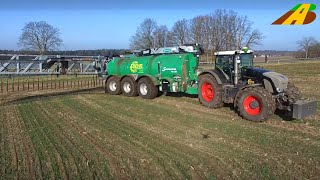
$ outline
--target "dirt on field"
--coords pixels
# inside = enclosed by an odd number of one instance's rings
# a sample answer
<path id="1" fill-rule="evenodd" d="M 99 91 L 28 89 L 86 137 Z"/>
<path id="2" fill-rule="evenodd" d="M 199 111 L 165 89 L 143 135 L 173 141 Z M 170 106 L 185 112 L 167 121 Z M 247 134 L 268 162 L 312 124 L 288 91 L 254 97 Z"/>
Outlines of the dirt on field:
<path id="1" fill-rule="evenodd" d="M 1 96 L 0 121 L 0 148 L 1 158 L 0 177 L 7 179 L 69 179 L 73 178 L 90 179 L 98 178 L 103 179 L 318 179 L 320 175 L 320 113 L 305 120 L 284 121 L 279 115 L 272 116 L 270 120 L 263 123 L 254 123 L 242 119 L 228 106 L 218 109 L 209 109 L 200 105 L 197 98 L 191 96 L 171 94 L 151 100 L 146 100 L 136 97 L 113 96 L 104 93 L 101 87 L 89 90 L 67 91 L 51 91 L 31 92 Z M 265 67 L 287 75 L 302 91 L 306 95 L 317 100 L 320 99 L 319 85 L 320 81 L 320 63 L 297 64 L 288 66 L 270 65 Z"/>

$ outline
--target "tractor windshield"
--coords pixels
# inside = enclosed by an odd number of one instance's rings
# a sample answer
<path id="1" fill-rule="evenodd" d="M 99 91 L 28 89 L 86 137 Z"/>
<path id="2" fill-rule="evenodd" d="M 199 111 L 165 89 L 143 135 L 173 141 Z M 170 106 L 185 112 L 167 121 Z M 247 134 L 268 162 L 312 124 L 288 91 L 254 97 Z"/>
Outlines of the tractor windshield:
<path id="1" fill-rule="evenodd" d="M 241 66 L 243 67 L 247 66 L 245 67 L 253 66 L 253 54 L 251 53 L 244 53 L 240 54 L 240 56 Z"/>

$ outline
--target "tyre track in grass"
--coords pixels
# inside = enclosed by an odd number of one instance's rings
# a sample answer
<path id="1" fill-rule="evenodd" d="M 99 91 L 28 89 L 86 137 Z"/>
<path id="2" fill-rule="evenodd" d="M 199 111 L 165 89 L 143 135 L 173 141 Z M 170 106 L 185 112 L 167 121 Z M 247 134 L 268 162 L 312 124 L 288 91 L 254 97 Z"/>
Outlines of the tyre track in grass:
<path id="1" fill-rule="evenodd" d="M 153 128 L 148 127 L 148 130 L 154 133 L 156 133 L 160 136 L 163 136 L 171 141 L 175 142 L 176 143 L 183 142 L 183 144 L 188 145 L 192 144 L 196 141 L 201 141 L 201 137 L 199 139 L 200 133 L 191 131 L 189 130 L 194 127 L 189 126 L 185 127 L 186 126 L 182 124 L 184 123 L 180 123 L 179 120 L 174 119 L 170 119 L 170 121 L 165 121 L 164 123 L 161 119 L 156 123 L 163 125 L 163 128 Z M 208 149 L 204 147 L 196 148 L 197 147 L 191 147 L 198 150 L 202 149 L 202 154 L 207 154 L 218 159 L 223 162 L 223 159 L 213 154 L 212 153 L 212 149 L 211 151 Z M 165 134 L 172 134 L 171 130 L 177 133 L 177 129 L 184 133 L 183 134 L 179 132 L 179 134 L 175 135 L 173 137 Z M 146 126 L 145 124 L 141 124 L 141 122 L 135 122 L 135 125 L 140 127 L 141 128 L 142 128 Z M 190 135 L 192 135 L 194 139 L 193 139 L 190 143 L 185 140 L 185 138 L 191 138 Z M 189 133 L 189 136 L 185 137 L 179 137 L 179 135 L 184 135 L 185 131 Z M 93 104 L 87 101 L 87 103 L 93 106 L 96 106 L 96 104 Z M 158 109 L 161 107 L 155 107 L 152 109 Z M 88 99 L 92 100 L 92 98 L 88 97 L 85 98 Z M 132 111 L 136 111 L 136 109 L 131 109 Z M 155 112 L 149 111 L 151 113 L 156 113 L 156 110 Z M 150 106 L 152 105 L 147 103 L 149 102 L 145 102 Z M 219 141 L 218 139 L 216 142 Z M 139 119 L 139 118 L 140 117 L 136 118 Z M 223 164 L 226 165 L 226 163 Z M 102 107 L 101 105 L 100 108 Z"/>
<path id="2" fill-rule="evenodd" d="M 27 152 L 28 156 L 29 176 L 30 179 L 42 179 L 41 169 L 40 165 L 40 161 L 37 155 L 36 154 L 35 148 L 29 133 L 31 131 L 29 130 L 28 130 L 26 125 L 20 112 L 17 106 L 14 106 L 15 108 L 16 113 L 18 117 L 19 121 L 18 120 L 19 126 L 23 131 L 21 135 L 22 137 L 23 146 L 25 147 L 25 151 Z"/>
<path id="3" fill-rule="evenodd" d="M 5 112 L 5 108 L 0 108 L 0 117 L 2 117 L 4 118 L 0 118 L 0 137 L 0 155 L 1 153 L 0 160 L 0 165 L 1 163 L 0 170 L 0 177 L 6 177 L 6 168 L 7 164 L 6 163 L 8 162 L 6 152 L 6 148 L 5 150 L 6 144 L 6 135 L 9 135 L 6 133 Z"/>
<path id="4" fill-rule="evenodd" d="M 51 112 L 57 112 L 58 109 L 62 110 L 65 107 L 60 106 L 61 104 L 54 101 L 50 101 L 50 103 L 42 103 L 43 110 L 47 113 L 49 117 L 53 117 L 55 116 L 60 119 L 63 123 L 60 125 L 59 123 L 59 128 L 68 139 L 70 140 L 66 134 L 69 134 L 66 129 L 67 127 L 70 131 L 70 128 L 74 130 L 72 133 L 73 136 L 80 136 L 80 139 L 85 142 L 81 142 L 81 144 L 87 144 L 85 145 L 92 144 L 93 148 L 98 148 L 94 150 L 108 156 L 109 159 L 111 154 L 103 149 L 102 149 L 100 145 L 95 143 L 93 145 L 92 143 L 96 141 L 91 137 L 87 135 L 87 129 L 83 128 L 79 126 L 75 125 L 77 123 L 71 123 L 76 120 L 75 119 L 71 114 L 67 114 L 59 112 L 60 113 L 54 114 Z M 91 153 L 89 158 L 89 155 L 86 155 L 88 160 L 89 159 L 90 159 L 92 152 L 88 147 L 87 149 L 83 150 L 82 154 L 86 154 Z M 98 164 L 99 162 L 99 157 L 95 157 L 93 158 Z M 76 144 L 74 144 L 75 148 L 79 147 L 80 143 Z M 115 171 L 115 174 L 119 176 L 118 171 Z M 114 157 L 111 156 L 112 160 L 113 163 L 114 161 Z M 60 108 L 54 109 L 54 106 Z M 93 172 L 93 176 L 95 179 L 94 174 L 95 172 Z"/>
<path id="5" fill-rule="evenodd" d="M 275 158 L 276 163 L 281 157 L 283 160 L 283 158 L 293 156 L 290 152 L 286 153 L 287 152 L 281 152 L 281 150 L 277 150 L 280 148 L 274 149 L 270 148 L 260 147 L 266 150 L 265 153 L 273 152 L 271 155 L 277 158 L 276 160 Z M 300 141 L 295 144 L 298 146 L 302 146 L 298 143 L 300 143 L 311 146 L 310 145 L 310 143 L 306 143 L 305 139 L 302 138 L 306 136 L 306 133 L 296 132 L 294 132 L 298 134 L 291 133 L 293 132 L 280 131 L 278 134 L 279 135 L 284 132 L 287 137 L 288 138 L 292 136 L 293 135 L 297 136 L 298 135 L 303 137 L 297 138 L 293 138 Z M 319 154 L 319 150 L 318 152 L 317 147 L 319 147 L 319 138 L 313 139 L 314 137 L 310 136 L 312 137 L 309 136 L 310 140 L 309 138 L 308 141 L 312 141 L 315 143 L 311 143 L 313 145 L 313 149 L 315 149 L 312 153 L 313 154 L 317 157 L 320 157 L 316 155 Z M 260 129 L 260 125 L 258 123 L 259 128 L 254 127 L 252 128 L 256 129 L 261 132 L 265 132 L 265 135 L 273 134 L 277 135 L 276 133 L 272 133 L 274 132 L 269 130 L 271 129 L 263 129 L 261 128 L 265 128 L 265 124 L 262 124 Z M 319 170 L 319 160 L 313 159 L 313 164 L 317 164 L 313 167 L 316 167 L 314 171 Z M 306 158 L 304 158 L 304 162 L 310 162 L 310 159 Z M 251 126 L 252 125 L 256 126 L 257 124 L 250 123 L 247 125 Z M 299 126 L 297 127 L 301 127 L 300 125 L 296 124 L 291 125 L 294 127 L 297 125 Z M 274 128 L 273 128 L 270 130 L 278 131 L 278 129 Z M 288 142 L 287 148 L 288 147 L 289 149 L 291 147 Z M 298 151 L 304 153 L 303 149 L 299 148 L 302 150 Z M 278 154 L 284 154 L 280 157 L 278 155 Z M 312 155 L 308 156 L 311 158 L 314 156 Z M 284 171 L 286 167 L 284 165 L 283 167 Z M 306 169 L 304 169 L 305 172 L 309 171 Z M 275 122 L 271 120 L 270 120 L 269 122 Z M 293 158 L 296 159 L 298 161 L 299 158 Z M 310 135 L 308 132 L 307 135 Z M 245 122 L 243 123 L 248 123 L 246 122 Z M 291 156 L 286 156 L 289 155 Z"/>
<path id="6" fill-rule="evenodd" d="M 275 120 L 270 120 L 264 123 L 261 123 L 263 127 L 268 126 L 273 129 L 275 130 L 279 128 L 280 128 L 286 131 L 281 131 L 282 132 L 275 131 L 271 131 L 268 129 L 263 129 L 259 128 L 260 124 L 258 126 L 254 126 L 258 124 L 252 122 L 253 126 L 251 126 L 251 124 L 247 122 L 240 118 L 238 118 L 238 122 L 239 126 L 245 127 L 249 125 L 251 128 L 255 128 L 259 131 L 264 131 L 268 134 L 273 133 L 271 134 L 278 135 L 283 135 L 284 132 L 287 134 L 292 135 L 292 133 L 299 134 L 297 135 L 304 136 L 312 136 L 312 138 L 310 141 L 314 140 L 313 144 L 318 145 L 319 145 L 320 136 L 320 132 L 319 128 L 312 127 L 305 124 L 300 124 Z M 209 113 L 213 115 L 213 116 L 217 116 L 218 112 L 214 109 L 209 109 L 214 112 L 212 112 L 204 113 L 206 114 L 200 113 L 196 113 L 196 115 L 200 118 L 207 115 Z M 183 108 L 187 109 L 191 111 L 191 109 L 187 108 L 191 105 L 184 102 L 182 103 L 186 105 L 180 106 Z M 223 121 L 227 122 L 238 123 L 235 121 L 230 121 L 230 120 L 232 116 Z M 199 108 L 199 112 L 203 112 L 205 111 L 200 111 L 201 108 Z M 193 113 L 194 112 L 198 111 L 193 109 Z M 241 119 L 244 122 L 242 123 L 241 124 Z M 221 109 L 218 109 L 218 111 L 221 111 Z M 220 117 L 221 115 L 218 114 Z M 245 126 L 242 125 L 247 125 Z"/>
<path id="7" fill-rule="evenodd" d="M 178 129 L 181 128 L 180 125 L 180 123 L 178 126 L 174 126 L 174 129 Z M 166 122 L 166 123 L 170 125 L 171 123 L 168 122 L 174 122 L 172 118 L 170 121 Z M 173 141 L 174 141 L 178 138 L 176 137 L 172 139 L 170 140 Z M 196 141 L 200 141 L 199 137 L 197 140 L 196 138 Z M 206 153 L 207 152 L 202 152 L 202 153 Z M 212 156 L 212 153 L 208 153 L 211 154 Z M 132 109 L 133 111 L 135 110 L 133 109 Z M 156 109 L 158 108 L 153 108 Z M 88 98 L 87 96 L 86 98 Z M 165 129 L 164 127 L 163 129 Z M 208 152 L 210 151 L 206 151 Z"/>
<path id="8" fill-rule="evenodd" d="M 8 125 L 7 127 L 9 131 L 8 132 L 9 151 L 10 153 L 10 164 L 11 164 L 10 168 L 12 175 L 11 173 L 12 178 L 14 178 L 18 177 L 19 173 L 18 160 L 17 139 L 16 139 L 17 137 L 14 131 L 15 127 L 14 127 L 11 125 L 14 120 L 14 114 L 11 113 L 11 110 L 8 109 L 7 114 L 5 114 L 6 124 Z"/>
<path id="9" fill-rule="evenodd" d="M 46 135 L 47 132 L 43 130 L 45 127 L 39 123 L 39 121 L 37 115 L 38 112 L 35 111 L 35 106 L 32 104 L 32 105 L 29 103 L 18 106 L 19 110 L 28 129 L 32 140 L 35 147 L 35 150 L 39 159 L 41 170 L 42 177 L 46 179 L 53 178 L 55 178 L 55 174 L 54 170 L 52 166 L 52 161 L 54 162 L 50 151 L 48 151 L 50 144 L 50 143 Z"/>
<path id="10" fill-rule="evenodd" d="M 26 129 L 21 126 L 21 120 L 15 106 L 10 106 L 12 107 L 7 108 L 6 112 L 9 126 L 12 131 L 11 134 L 14 138 L 14 142 L 16 149 L 17 167 L 16 165 L 17 172 L 16 177 L 28 177 L 28 179 L 35 179 L 35 174 L 34 169 L 32 169 L 34 163 L 32 159 L 32 155 L 30 147 L 27 143 L 27 134 L 25 133 Z"/>
<path id="11" fill-rule="evenodd" d="M 177 140 L 177 138 L 173 138 L 169 136 L 166 136 L 166 138 L 167 138 L 171 141 L 175 142 L 176 143 L 180 141 L 181 140 Z M 92 106 L 96 106 L 96 105 L 91 103 L 87 101 L 85 102 L 89 104 Z M 139 126 L 140 128 L 144 126 L 141 126 L 141 123 Z M 158 132 L 154 132 L 153 130 L 153 133 L 160 133 Z M 130 121 L 131 123 L 131 120 L 135 120 L 134 119 L 130 119 Z M 137 126 L 139 124 L 136 123 L 135 125 Z M 179 129 L 179 126 L 174 127 L 177 128 L 178 127 Z M 85 98 L 88 99 L 88 97 Z M 201 140 L 199 139 L 198 139 L 196 140 Z M 185 144 L 184 142 L 183 144 Z"/>
<path id="12" fill-rule="evenodd" d="M 130 133 L 131 137 L 130 135 L 131 139 L 132 139 L 131 142 L 136 143 L 135 140 L 134 140 L 131 138 L 135 138 L 134 135 L 134 133 L 132 131 L 134 130 L 132 129 Z M 129 131 L 124 129 L 125 131 L 122 133 L 126 133 Z M 118 128 L 116 129 L 121 128 L 123 129 L 121 126 L 120 127 L 116 127 L 114 128 Z M 166 152 L 167 157 L 169 155 L 170 156 L 170 153 L 169 154 L 167 153 Z M 118 121 L 122 119 L 117 118 L 118 120 Z M 141 144 L 137 144 L 137 146 L 139 145 Z M 122 134 L 120 135 L 119 133 L 120 137 Z M 173 153 L 171 153 L 171 154 L 175 154 Z M 78 106 L 77 109 L 79 108 Z M 160 145 L 159 147 L 161 147 Z M 109 113 L 109 112 L 108 111 L 108 113 Z M 106 116 L 105 115 L 105 117 L 106 117 Z M 109 118 L 109 120 L 110 120 L 110 119 Z M 110 124 L 109 123 L 109 125 L 110 125 Z M 123 126 L 123 125 L 122 124 L 122 126 Z M 127 128 L 126 127 L 126 129 L 127 129 Z M 125 137 L 124 136 L 124 138 L 125 138 Z M 130 142 L 130 141 L 129 140 L 129 142 Z M 139 141 L 138 140 L 138 142 L 139 142 Z M 145 153 L 145 152 L 144 151 L 144 153 Z M 158 153 L 159 153 L 159 152 L 158 151 Z"/>
<path id="13" fill-rule="evenodd" d="M 74 176 L 76 177 L 85 178 L 89 178 L 90 171 L 87 169 L 89 156 L 79 151 L 74 155 L 74 149 L 79 150 L 76 149 L 80 147 L 76 145 L 74 145 L 74 139 L 72 139 L 70 144 L 71 144 L 68 148 L 65 148 L 67 142 L 68 145 L 69 143 L 65 140 L 69 140 L 61 130 L 55 119 L 57 115 L 49 116 L 45 113 L 45 109 L 42 108 L 43 103 L 36 102 L 37 105 L 38 103 L 38 107 L 39 115 L 42 117 L 46 117 L 47 120 L 42 122 L 43 124 L 47 124 L 48 132 L 51 135 L 47 137 L 51 142 L 51 143 L 54 147 L 54 151 L 55 156 L 60 156 L 58 160 L 62 160 L 61 154 L 62 155 L 63 155 L 65 161 L 69 161 L 74 163 L 70 163 L 71 169 L 75 170 L 76 172 L 72 174 L 67 174 L 68 178 L 70 178 Z M 60 164 L 61 168 L 65 168 L 65 163 L 59 162 L 57 163 Z M 69 150 L 73 150 L 73 151 L 69 152 L 67 151 Z M 71 160 L 70 158 L 71 155 Z"/>
<path id="14" fill-rule="evenodd" d="M 277 160 L 278 159 L 273 160 L 276 162 Z M 272 151 L 271 147 L 270 150 Z M 277 157 L 277 155 L 274 156 Z M 275 154 L 277 154 L 276 152 Z M 290 154 L 289 152 L 288 154 Z M 240 147 L 241 147 L 241 146 L 240 145 Z M 265 149 L 265 148 L 264 147 L 264 149 Z M 281 151 L 281 150 L 280 149 L 280 151 Z M 285 155 L 284 154 L 284 156 L 285 156 Z"/>
<path id="15" fill-rule="evenodd" d="M 111 116 L 107 114 L 104 116 L 93 116 L 83 117 L 84 119 L 89 118 L 97 120 L 100 120 L 94 122 L 95 127 L 98 126 L 99 128 L 104 127 L 108 129 L 110 129 L 110 126 L 112 126 L 111 128 L 113 133 L 117 133 L 117 136 L 121 138 L 119 142 L 123 141 L 124 140 L 127 142 L 132 149 L 137 149 L 137 147 L 131 145 L 130 142 L 132 142 L 133 134 L 131 131 L 128 134 L 128 130 L 124 129 L 117 123 L 119 125 L 115 126 L 112 124 L 99 121 L 102 119 L 107 119 L 110 121 L 112 118 L 112 121 L 120 121 L 117 119 L 115 119 Z M 77 101 L 71 101 L 71 99 L 67 99 L 69 100 L 67 101 L 70 107 L 71 107 L 78 110 L 77 112 L 72 112 L 72 114 L 77 114 L 80 112 L 87 114 L 87 112 L 81 108 L 84 108 L 81 106 L 79 106 L 79 102 Z M 134 175 L 131 177 L 139 176 L 144 175 L 138 172 L 130 172 Z M 124 150 L 120 148 L 124 148 L 125 147 L 120 147 L 119 151 Z M 139 146 L 143 146 L 145 145 L 137 144 Z M 140 156 L 141 158 L 141 155 L 137 154 L 138 158 Z M 77 105 L 76 108 L 74 103 L 78 104 Z M 166 172 L 170 173 L 170 171 L 166 170 Z M 162 167 L 166 169 L 166 166 L 164 166 Z M 86 106 L 84 109 L 88 109 Z M 128 169 L 130 169 L 130 164 Z M 125 149 L 129 149 L 128 147 Z M 179 176 L 175 176 L 176 178 Z M 70 109 L 67 110 L 70 111 Z M 103 131 L 103 129 L 100 130 Z M 114 131 L 117 130 L 119 131 Z M 144 148 L 146 147 L 141 147 Z M 127 159 L 126 157 L 125 160 Z"/>

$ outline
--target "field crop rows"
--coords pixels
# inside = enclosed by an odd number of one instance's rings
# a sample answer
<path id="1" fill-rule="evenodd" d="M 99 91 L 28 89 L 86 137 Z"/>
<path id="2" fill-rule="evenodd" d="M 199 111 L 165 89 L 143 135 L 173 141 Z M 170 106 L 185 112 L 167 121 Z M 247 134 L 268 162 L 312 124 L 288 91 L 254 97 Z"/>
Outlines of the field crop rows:
<path id="1" fill-rule="evenodd" d="M 1 158 L 0 177 L 6 179 L 25 178 L 29 179 L 56 178 L 92 179 L 96 178 L 105 179 L 227 179 L 306 179 L 317 179 L 320 175 L 320 118 L 319 114 L 306 120 L 284 121 L 276 114 L 270 120 L 264 123 L 254 123 L 243 120 L 229 107 L 218 109 L 209 109 L 200 105 L 196 97 L 171 94 L 159 97 L 153 100 L 144 100 L 138 97 L 130 98 L 122 96 L 112 96 L 104 93 L 102 89 L 87 90 L 64 93 L 57 93 L 51 92 L 44 95 L 31 94 L 16 96 L 8 102 L 1 104 L 0 113 L 0 148 Z M 320 96 L 319 88 L 320 80 L 320 63 L 315 63 L 284 65 L 267 65 L 266 68 L 275 70 L 288 76 L 302 91 L 306 95 L 319 100 Z"/>

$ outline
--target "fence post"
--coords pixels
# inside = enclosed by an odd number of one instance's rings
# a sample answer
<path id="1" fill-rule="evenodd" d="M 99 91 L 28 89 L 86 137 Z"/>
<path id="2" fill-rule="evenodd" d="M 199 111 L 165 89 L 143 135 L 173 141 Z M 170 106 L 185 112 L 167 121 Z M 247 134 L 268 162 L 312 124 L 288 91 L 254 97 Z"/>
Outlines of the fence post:
<path id="1" fill-rule="evenodd" d="M 29 85 L 30 81 L 29 82 L 30 78 L 30 75 L 28 78 L 28 82 L 27 89 L 29 92 L 30 88 L 30 83 Z"/>
<path id="2" fill-rule="evenodd" d="M 41 90 L 43 90 L 43 76 L 41 76 Z"/>
<path id="3" fill-rule="evenodd" d="M 10 77 L 7 76 L 6 89 L 7 93 L 9 90 L 9 79 L 8 78 Z"/>
<path id="4" fill-rule="evenodd" d="M 17 76 L 18 84 L 17 90 L 19 93 L 20 89 L 20 80 L 19 76 Z"/>
<path id="5" fill-rule="evenodd" d="M 23 77 L 22 75 L 22 91 L 24 91 L 25 87 L 24 75 Z"/>
<path id="6" fill-rule="evenodd" d="M 52 80 L 52 75 L 51 73 L 50 81 L 50 85 L 51 89 L 53 89 Z"/>
<path id="7" fill-rule="evenodd" d="M 49 82 L 48 84 L 49 79 L 49 75 L 46 76 L 46 82 L 47 80 L 46 85 L 46 89 L 48 90 L 49 89 L 48 86 Z"/>
<path id="8" fill-rule="evenodd" d="M 38 90 L 39 92 L 39 84 L 40 86 L 39 82 L 40 84 L 39 80 L 40 82 L 39 77 L 38 75 L 37 80 Z"/>
<path id="9" fill-rule="evenodd" d="M 2 93 L 3 91 L 3 84 L 2 75 L 0 78 L 0 89 Z"/>
<path id="10" fill-rule="evenodd" d="M 34 86 L 35 80 L 35 76 L 33 76 L 33 86 L 32 90 L 34 91 L 35 90 L 34 88 L 35 84 Z"/>
<path id="11" fill-rule="evenodd" d="M 14 76 L 11 76 L 12 84 L 12 92 L 14 92 Z"/>

